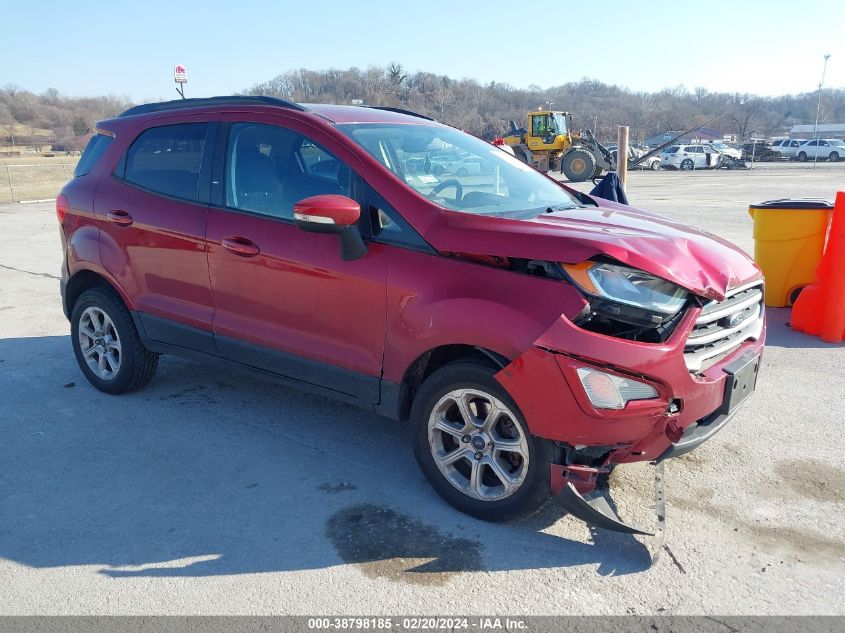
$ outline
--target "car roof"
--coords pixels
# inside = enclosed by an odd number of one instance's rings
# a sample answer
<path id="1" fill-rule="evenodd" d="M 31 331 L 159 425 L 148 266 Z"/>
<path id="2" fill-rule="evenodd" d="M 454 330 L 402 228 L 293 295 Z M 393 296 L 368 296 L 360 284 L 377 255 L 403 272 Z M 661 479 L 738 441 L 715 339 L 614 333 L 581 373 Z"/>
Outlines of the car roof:
<path id="1" fill-rule="evenodd" d="M 329 104 L 300 104 L 307 110 L 335 123 L 410 123 L 435 122 L 432 118 L 405 109 L 382 106 L 356 106 Z"/>
<path id="2" fill-rule="evenodd" d="M 386 106 L 354 106 L 330 104 L 302 104 L 278 98 L 260 95 L 256 96 L 235 95 L 204 98 L 194 98 L 144 104 L 132 107 L 120 114 L 118 118 L 168 113 L 212 110 L 216 111 L 237 109 L 282 110 L 313 114 L 332 123 L 434 123 L 433 119 L 424 115 L 404 109 Z"/>

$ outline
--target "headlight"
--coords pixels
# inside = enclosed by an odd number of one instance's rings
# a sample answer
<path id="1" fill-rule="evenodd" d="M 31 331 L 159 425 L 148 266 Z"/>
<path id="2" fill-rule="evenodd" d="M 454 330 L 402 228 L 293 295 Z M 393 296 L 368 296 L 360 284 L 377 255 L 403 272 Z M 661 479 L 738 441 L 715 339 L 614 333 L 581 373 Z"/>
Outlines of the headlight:
<path id="1" fill-rule="evenodd" d="M 579 264 L 561 264 L 574 283 L 585 293 L 599 299 L 598 311 L 632 323 L 624 317 L 631 312 L 623 307 L 629 306 L 635 309 L 635 313 L 644 310 L 648 315 L 633 314 L 638 324 L 643 325 L 650 323 L 652 327 L 658 326 L 678 313 L 687 301 L 688 293 L 682 288 L 666 280 L 637 269 L 615 264 L 596 262 L 586 262 Z"/>

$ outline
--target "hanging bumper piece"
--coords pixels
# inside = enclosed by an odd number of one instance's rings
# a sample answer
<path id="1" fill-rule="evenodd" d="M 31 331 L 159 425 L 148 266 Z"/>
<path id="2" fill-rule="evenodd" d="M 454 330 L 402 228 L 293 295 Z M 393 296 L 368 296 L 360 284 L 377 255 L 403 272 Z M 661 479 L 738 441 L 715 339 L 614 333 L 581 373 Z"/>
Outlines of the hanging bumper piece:
<path id="1" fill-rule="evenodd" d="M 655 475 L 654 480 L 656 523 L 653 533 L 625 523 L 616 513 L 610 505 L 602 492 L 597 489 L 583 496 L 569 480 L 561 489 L 558 496 L 562 507 L 571 515 L 595 527 L 623 533 L 650 536 L 654 537 L 654 551 L 652 561 L 656 562 L 664 547 L 666 531 L 665 474 L 664 462 L 655 463 Z"/>

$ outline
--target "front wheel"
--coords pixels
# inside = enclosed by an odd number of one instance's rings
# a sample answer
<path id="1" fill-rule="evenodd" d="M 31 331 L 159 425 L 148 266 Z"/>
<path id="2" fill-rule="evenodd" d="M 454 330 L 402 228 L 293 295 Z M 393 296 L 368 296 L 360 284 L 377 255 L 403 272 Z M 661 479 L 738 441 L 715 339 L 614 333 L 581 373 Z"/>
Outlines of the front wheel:
<path id="1" fill-rule="evenodd" d="M 693 170 L 694 166 L 694 165 L 693 161 L 689 159 L 686 159 L 682 161 L 680 165 L 680 169 L 685 171 L 689 170 Z"/>
<path id="2" fill-rule="evenodd" d="M 563 172 L 569 181 L 576 182 L 581 182 L 593 177 L 597 167 L 595 157 L 589 152 L 583 149 L 574 149 L 566 153 L 562 159 L 561 164 L 561 172 Z"/>
<path id="3" fill-rule="evenodd" d="M 834 151 L 835 152 L 831 152 L 828 158 L 829 162 L 838 162 L 840 158 L 839 154 L 838 153 Z"/>
<path id="4" fill-rule="evenodd" d="M 806 153 L 802 151 L 798 154 L 797 158 L 799 162 L 806 162 L 808 157 Z"/>
<path id="5" fill-rule="evenodd" d="M 423 474 L 442 498 L 462 512 L 487 521 L 507 521 L 522 518 L 539 510 L 550 498 L 550 467 L 553 450 L 552 443 L 532 436 L 516 404 L 494 378 L 495 370 L 481 361 L 458 361 L 438 369 L 425 380 L 414 400 L 412 411 L 412 428 L 414 452 Z"/>
<path id="6" fill-rule="evenodd" d="M 120 298 L 112 289 L 93 288 L 84 292 L 74 304 L 71 316 L 71 337 L 73 349 L 80 368 L 88 381 L 99 390 L 112 394 L 128 392 L 146 385 L 156 372 L 159 357 L 145 348 L 141 342 L 131 316 Z"/>
<path id="7" fill-rule="evenodd" d="M 652 162 L 650 168 L 653 171 L 659 171 L 661 167 L 661 162 L 658 160 Z"/>

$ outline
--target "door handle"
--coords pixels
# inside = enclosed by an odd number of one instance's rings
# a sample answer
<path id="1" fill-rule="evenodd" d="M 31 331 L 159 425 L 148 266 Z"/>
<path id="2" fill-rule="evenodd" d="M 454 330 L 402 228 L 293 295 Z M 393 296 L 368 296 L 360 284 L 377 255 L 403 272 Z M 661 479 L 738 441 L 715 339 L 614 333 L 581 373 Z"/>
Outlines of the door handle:
<path id="1" fill-rule="evenodd" d="M 132 224 L 133 220 L 132 216 L 128 212 L 121 210 L 114 210 L 107 213 L 107 219 L 112 222 L 120 226 L 128 226 Z"/>
<path id="2" fill-rule="evenodd" d="M 252 257 L 257 255 L 260 253 L 260 249 L 257 244 L 246 238 L 238 236 L 230 236 L 222 238 L 221 244 L 224 248 L 242 257 Z"/>

